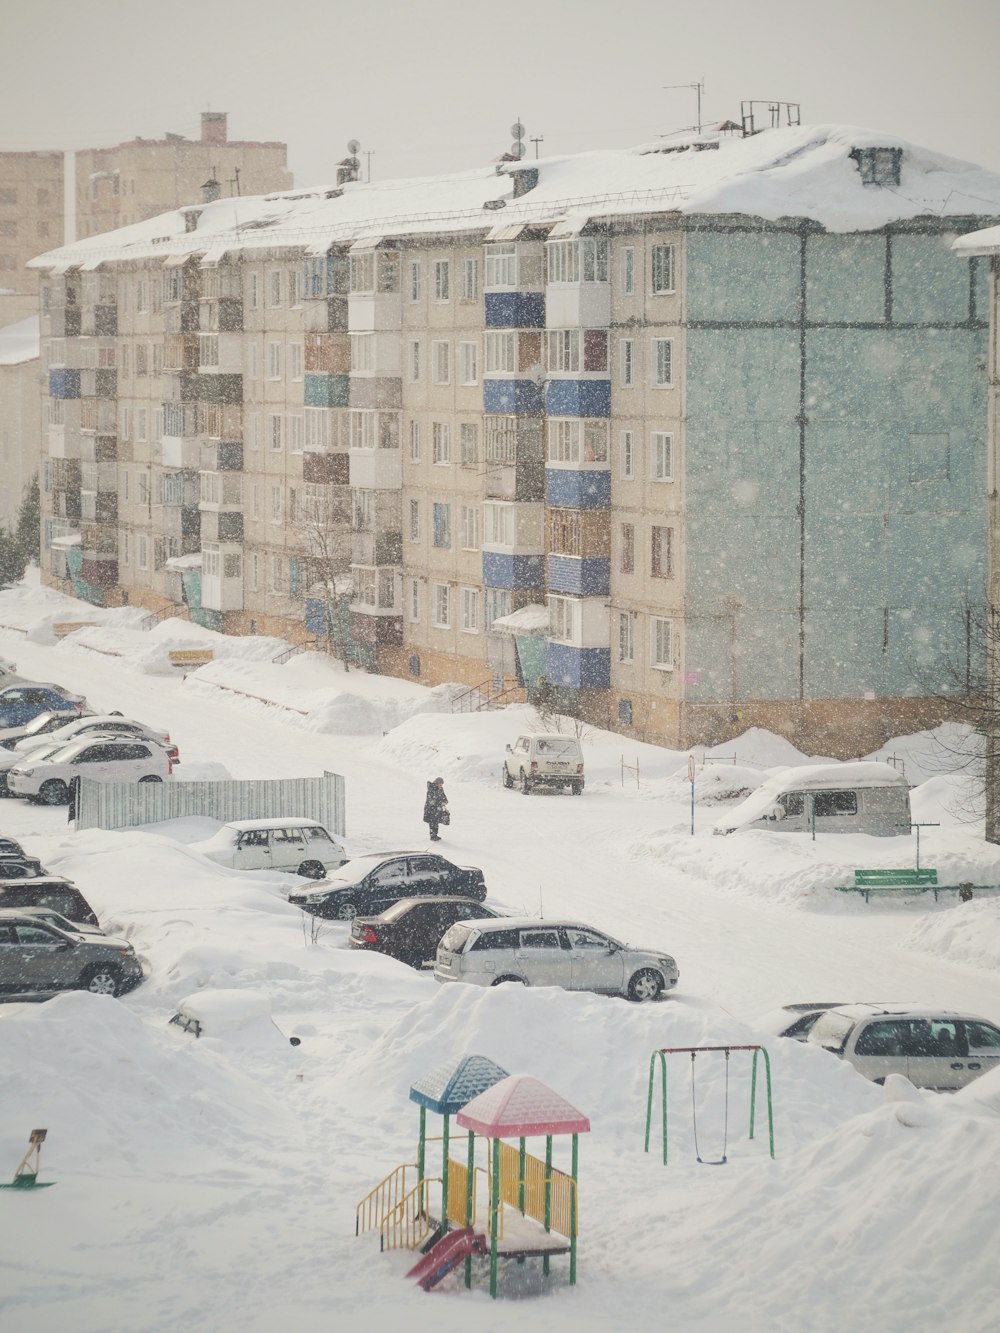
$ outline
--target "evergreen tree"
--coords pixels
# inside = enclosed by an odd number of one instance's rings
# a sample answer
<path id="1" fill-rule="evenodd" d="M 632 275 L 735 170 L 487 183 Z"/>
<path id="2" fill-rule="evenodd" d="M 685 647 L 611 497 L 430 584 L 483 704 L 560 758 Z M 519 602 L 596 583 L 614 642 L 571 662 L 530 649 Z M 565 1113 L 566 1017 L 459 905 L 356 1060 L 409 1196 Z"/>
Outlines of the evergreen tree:
<path id="1" fill-rule="evenodd" d="M 23 577 L 27 564 L 27 560 L 22 551 L 14 533 L 6 529 L 0 529 L 0 588 L 7 588 L 19 582 Z"/>
<path id="2" fill-rule="evenodd" d="M 25 567 L 29 562 L 40 563 L 40 495 L 38 479 L 35 475 L 25 489 L 16 520 L 14 536 L 24 558 Z"/>

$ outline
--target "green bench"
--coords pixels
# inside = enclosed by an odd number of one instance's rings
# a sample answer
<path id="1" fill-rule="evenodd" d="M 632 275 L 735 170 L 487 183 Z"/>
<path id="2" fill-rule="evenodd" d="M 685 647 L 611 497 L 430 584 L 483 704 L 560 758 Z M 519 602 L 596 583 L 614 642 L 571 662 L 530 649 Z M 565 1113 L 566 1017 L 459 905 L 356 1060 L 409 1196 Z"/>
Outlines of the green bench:
<path id="1" fill-rule="evenodd" d="M 938 883 L 937 871 L 933 868 L 909 868 L 905 869 L 882 869 L 854 870 L 854 884 L 836 886 L 837 891 L 861 893 L 868 903 L 871 893 L 886 892 L 918 893 L 933 892 L 936 902 L 940 892 L 956 892 L 963 898 L 972 896 L 976 893 L 1000 891 L 1000 886 L 964 884 L 942 885 Z"/>

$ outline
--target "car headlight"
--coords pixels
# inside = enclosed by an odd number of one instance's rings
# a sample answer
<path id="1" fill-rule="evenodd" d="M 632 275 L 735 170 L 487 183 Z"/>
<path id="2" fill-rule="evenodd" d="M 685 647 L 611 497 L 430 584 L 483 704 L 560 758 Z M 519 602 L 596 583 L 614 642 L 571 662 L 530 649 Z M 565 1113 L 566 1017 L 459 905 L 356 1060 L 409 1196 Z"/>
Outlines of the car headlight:
<path id="1" fill-rule="evenodd" d="M 10 770 L 10 774 L 14 776 L 29 777 L 33 776 L 35 770 L 29 769 L 14 768 Z"/>

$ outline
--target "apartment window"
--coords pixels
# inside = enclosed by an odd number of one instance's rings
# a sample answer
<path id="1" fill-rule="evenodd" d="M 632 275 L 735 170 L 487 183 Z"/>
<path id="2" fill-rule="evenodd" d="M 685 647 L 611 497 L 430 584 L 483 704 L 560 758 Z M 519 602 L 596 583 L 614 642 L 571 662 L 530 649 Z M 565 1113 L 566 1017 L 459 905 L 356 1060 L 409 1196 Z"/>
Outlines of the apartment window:
<path id="1" fill-rule="evenodd" d="M 462 505 L 460 513 L 461 548 L 468 550 L 479 550 L 480 542 L 479 531 L 480 527 L 479 516 L 480 512 L 478 506 L 466 506 Z"/>
<path id="2" fill-rule="evenodd" d="M 306 408 L 304 412 L 305 442 L 305 447 L 311 451 L 325 452 L 329 451 L 331 440 L 331 415 L 327 409 L 315 408 Z"/>
<path id="3" fill-rule="evenodd" d="M 477 589 L 463 586 L 460 590 L 460 606 L 461 630 L 465 633 L 479 633 L 479 593 Z"/>
<path id="4" fill-rule="evenodd" d="M 123 469 L 122 474 L 122 499 L 123 503 L 127 503 L 129 500 L 129 490 L 130 474 L 127 469 Z"/>
<path id="5" fill-rule="evenodd" d="M 249 353 L 248 360 L 249 361 L 247 378 L 250 380 L 257 380 L 260 376 L 260 367 L 261 363 L 260 350 L 260 345 L 256 339 L 250 342 L 248 349 Z"/>
<path id="6" fill-rule="evenodd" d="M 504 374 L 513 373 L 516 369 L 516 350 L 515 333 L 506 331 L 498 332 L 486 332 L 485 339 L 486 374 Z"/>
<path id="7" fill-rule="evenodd" d="M 219 339 L 217 334 L 199 334 L 199 368 L 219 368 Z M 138 357 L 139 347 L 137 347 L 137 373 L 140 373 L 138 369 Z M 141 373 L 145 374 L 145 369 Z"/>
<path id="8" fill-rule="evenodd" d="M 283 419 L 281 414 L 275 413 L 269 415 L 269 437 L 270 449 L 273 451 L 280 451 L 283 446 Z"/>
<path id="9" fill-rule="evenodd" d="M 548 370 L 552 373 L 574 373 L 580 370 L 580 330 L 552 330 L 547 334 Z"/>
<path id="10" fill-rule="evenodd" d="M 652 577 L 673 578 L 673 527 L 654 525 L 651 530 L 651 573 Z"/>
<path id="11" fill-rule="evenodd" d="M 252 412 L 247 415 L 246 443 L 251 451 L 258 451 L 260 444 L 260 414 L 257 412 Z"/>
<path id="12" fill-rule="evenodd" d="M 653 381 L 656 387 L 672 387 L 672 356 L 673 340 L 668 338 L 654 338 L 652 342 L 653 362 Z"/>
<path id="13" fill-rule="evenodd" d="M 483 506 L 483 543 L 488 546 L 513 547 L 515 539 L 515 512 L 512 504 L 500 502 L 486 502 Z"/>
<path id="14" fill-rule="evenodd" d="M 408 596 L 407 600 L 409 620 L 415 623 L 420 621 L 421 615 L 421 587 L 419 578 L 413 577 L 408 580 Z"/>
<path id="15" fill-rule="evenodd" d="M 289 377 L 294 381 L 303 380 L 303 344 L 291 343 L 288 347 L 288 369 Z"/>
<path id="16" fill-rule="evenodd" d="M 130 364 L 129 353 L 129 347 L 127 343 L 124 343 L 121 348 L 121 369 L 123 378 L 129 378 L 129 368 Z"/>
<path id="17" fill-rule="evenodd" d="M 137 561 L 138 567 L 142 570 L 148 569 L 148 540 L 145 534 L 141 533 L 137 535 Z"/>
<path id="18" fill-rule="evenodd" d="M 433 341 L 431 345 L 433 376 L 435 384 L 444 385 L 450 383 L 450 362 L 451 350 L 449 341 Z"/>
<path id="19" fill-rule="evenodd" d="M 272 524 L 280 524 L 283 520 L 283 515 L 284 507 L 282 486 L 271 486 L 270 520 Z"/>
<path id="20" fill-rule="evenodd" d="M 377 292 L 385 294 L 399 293 L 400 288 L 399 254 L 395 250 L 381 251 L 377 256 Z"/>
<path id="21" fill-rule="evenodd" d="M 462 465 L 467 466 L 479 464 L 479 431 L 478 424 L 474 422 L 462 422 L 460 426 L 460 458 Z"/>
<path id="22" fill-rule="evenodd" d="M 137 343 L 135 346 L 135 375 L 138 377 L 146 377 L 148 374 L 148 351 L 145 343 Z"/>
<path id="23" fill-rule="evenodd" d="M 608 368 L 608 335 L 606 330 L 589 329 L 584 331 L 583 340 L 583 372 L 606 372 Z"/>
<path id="24" fill-rule="evenodd" d="M 353 488 L 352 493 L 353 511 L 352 524 L 353 530 L 359 532 L 369 532 L 373 530 L 375 515 L 375 492 L 370 489 Z"/>
<path id="25" fill-rule="evenodd" d="M 463 266 L 463 298 L 467 300 L 475 300 L 479 293 L 479 261 L 475 258 L 465 258 Z"/>
<path id="26" fill-rule="evenodd" d="M 575 283 L 579 281 L 579 254 L 577 242 L 573 240 L 546 242 L 547 278 L 548 283 Z"/>
<path id="27" fill-rule="evenodd" d="M 135 439 L 139 442 L 148 442 L 148 410 L 145 408 L 137 408 L 135 415 Z"/>
<path id="28" fill-rule="evenodd" d="M 580 256 L 581 280 L 585 283 L 605 283 L 609 281 L 608 260 L 609 247 L 607 239 L 596 237 L 585 237 L 580 240 Z"/>
<path id="29" fill-rule="evenodd" d="M 301 304 L 302 296 L 302 278 L 299 270 L 293 269 L 287 274 L 288 294 L 288 304 L 292 307 L 297 307 Z"/>
<path id="30" fill-rule="evenodd" d="M 136 304 L 135 308 L 138 313 L 145 313 L 148 308 L 148 286 L 145 279 L 139 278 L 136 284 Z"/>
<path id="31" fill-rule="evenodd" d="M 120 411 L 119 424 L 119 430 L 120 438 L 124 441 L 129 441 L 133 439 L 132 428 L 132 409 L 127 406 L 123 406 Z M 93 401 L 89 402 L 83 401 L 81 416 L 81 428 L 85 430 L 96 430 L 96 414 L 94 410 L 95 405 Z"/>
<path id="32" fill-rule="evenodd" d="M 652 287 L 653 294 L 671 293 L 675 290 L 674 273 L 674 244 L 657 244 L 652 247 L 651 267 Z"/>
<path id="33" fill-rule="evenodd" d="M 121 532 L 120 537 L 120 543 L 121 561 L 124 566 L 129 566 L 131 553 L 130 548 L 130 532 L 126 530 Z"/>
<path id="34" fill-rule="evenodd" d="M 450 423 L 434 422 L 432 426 L 432 463 L 437 464 L 451 464 L 451 446 Z"/>
<path id="35" fill-rule="evenodd" d="M 422 278 L 421 265 L 420 261 L 412 261 L 409 265 L 409 282 L 408 286 L 409 294 L 409 299 L 411 303 L 416 303 L 421 300 L 422 292 Z"/>
<path id="36" fill-rule="evenodd" d="M 260 582 L 260 558 L 258 553 L 250 553 L 247 563 L 248 567 L 249 584 L 252 591 L 258 591 Z"/>
<path id="37" fill-rule="evenodd" d="M 258 520 L 260 516 L 260 503 L 259 488 L 255 483 L 250 490 L 250 499 L 251 519 Z"/>
<path id="38" fill-rule="evenodd" d="M 479 379 L 478 368 L 478 344 L 474 342 L 461 342 L 458 348 L 462 385 L 472 385 L 477 384 Z"/>
<path id="39" fill-rule="evenodd" d="M 650 457 L 650 475 L 652 480 L 661 481 L 673 481 L 673 438 L 671 433 L 653 432 L 651 436 Z"/>
<path id="40" fill-rule="evenodd" d="M 420 505 L 418 500 L 409 500 L 409 538 L 410 542 L 417 543 L 420 539 Z"/>
<path id="41" fill-rule="evenodd" d="M 368 410 L 355 410 L 350 411 L 350 425 L 349 448 L 354 449 L 375 449 L 375 412 Z"/>
<path id="42" fill-rule="evenodd" d="M 514 243 L 496 243 L 488 246 L 486 252 L 486 286 L 492 288 L 498 287 L 515 288 L 517 281 L 516 247 Z"/>
<path id="43" fill-rule="evenodd" d="M 419 340 L 412 340 L 410 343 L 410 355 L 409 359 L 410 381 L 416 383 L 420 381 L 421 373 L 421 344 Z"/>
<path id="44" fill-rule="evenodd" d="M 665 670 L 672 670 L 674 666 L 673 629 L 673 620 L 659 617 L 652 617 L 650 621 L 650 641 L 651 663 L 654 668 Z"/>
<path id="45" fill-rule="evenodd" d="M 273 555 L 270 562 L 270 591 L 283 594 L 286 590 L 286 567 L 284 559 L 280 556 Z"/>
<path id="46" fill-rule="evenodd" d="M 624 522 L 621 526 L 621 573 L 633 573 L 635 568 L 635 529 L 633 524 Z"/>
<path id="47" fill-rule="evenodd" d="M 375 258 L 373 251 L 350 254 L 350 290 L 351 294 L 366 293 L 374 293 L 375 287 Z"/>
<path id="48" fill-rule="evenodd" d="M 620 383 L 624 388 L 634 385 L 634 340 L 629 338 L 619 340 L 619 373 Z"/>
<path id="49" fill-rule="evenodd" d="M 555 554 L 577 556 L 582 555 L 582 534 L 581 515 L 578 510 L 554 508 L 550 511 L 550 550 Z"/>
<path id="50" fill-rule="evenodd" d="M 450 548 L 451 544 L 450 511 L 450 504 L 434 502 L 433 507 L 433 546 L 441 548 Z"/>
<path id="51" fill-rule="evenodd" d="M 634 660 L 635 634 L 635 624 L 636 618 L 635 613 L 629 612 L 618 613 L 619 630 L 618 661 L 631 664 Z"/>
<path id="52" fill-rule="evenodd" d="M 272 307 L 277 307 L 283 305 L 283 275 L 281 270 L 272 270 L 268 276 L 268 304 Z"/>
<path id="53" fill-rule="evenodd" d="M 288 450 L 294 454 L 303 453 L 305 429 L 304 416 L 299 413 L 290 413 L 287 417 Z"/>
<path id="54" fill-rule="evenodd" d="M 411 420 L 409 433 L 410 439 L 410 451 L 409 455 L 411 463 L 419 463 L 420 459 L 421 445 L 421 434 L 420 423 L 416 420 Z"/>
<path id="55" fill-rule="evenodd" d="M 152 346 L 152 373 L 154 377 L 158 376 L 162 373 L 163 363 L 163 347 L 161 343 L 154 343 Z M 112 359 L 110 363 L 113 367 L 114 361 L 114 348 L 110 349 Z"/>
<path id="56" fill-rule="evenodd" d="M 487 587 L 484 591 L 484 629 L 488 631 L 492 626 L 495 620 L 509 614 L 511 609 L 510 590 Z"/>
<path id="57" fill-rule="evenodd" d="M 65 400 L 61 399 L 48 399 L 48 424 L 51 426 L 61 426 L 65 424 Z"/>
<path id="58" fill-rule="evenodd" d="M 247 288 L 247 304 L 252 309 L 258 309 L 260 302 L 260 276 L 257 272 L 253 272 L 248 275 Z M 179 273 L 177 279 L 177 295 L 170 295 L 169 300 L 181 300 L 181 282 Z"/>
<path id="59" fill-rule="evenodd" d="M 351 350 L 351 371 L 357 373 L 364 373 L 375 372 L 375 333 L 350 334 Z"/>
<path id="60" fill-rule="evenodd" d="M 635 463 L 634 432 L 630 430 L 625 430 L 620 433 L 620 478 L 625 479 L 633 479 L 635 475 Z"/>
<path id="61" fill-rule="evenodd" d="M 276 380 L 281 378 L 282 346 L 281 342 L 268 342 L 268 378 L 272 380 Z"/>
<path id="62" fill-rule="evenodd" d="M 450 588 L 448 584 L 436 583 L 433 586 L 433 623 L 436 628 L 450 628 Z"/>
<path id="63" fill-rule="evenodd" d="M 435 301 L 441 303 L 450 301 L 450 260 L 439 260 L 434 262 L 434 285 Z"/>
<path id="64" fill-rule="evenodd" d="M 579 606 L 579 602 L 574 599 L 554 596 L 550 596 L 548 600 L 550 620 L 549 633 L 551 639 L 567 643 L 574 642 Z"/>
<path id="65" fill-rule="evenodd" d="M 635 290 L 635 280 L 634 247 L 629 246 L 622 249 L 620 253 L 620 264 L 621 290 L 623 295 L 633 295 Z"/>

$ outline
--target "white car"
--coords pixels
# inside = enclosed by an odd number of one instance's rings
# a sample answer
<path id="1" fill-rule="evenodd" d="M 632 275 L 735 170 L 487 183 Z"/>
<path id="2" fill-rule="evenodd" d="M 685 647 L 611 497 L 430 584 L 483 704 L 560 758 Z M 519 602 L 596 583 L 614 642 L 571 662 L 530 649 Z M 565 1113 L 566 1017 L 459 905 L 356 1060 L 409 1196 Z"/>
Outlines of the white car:
<path id="1" fill-rule="evenodd" d="M 302 817 L 283 816 L 267 819 L 243 820 L 226 823 L 212 837 L 191 845 L 210 859 L 229 868 L 250 870 L 267 869 L 296 873 L 308 878 L 323 879 L 327 873 L 337 869 L 349 859 L 344 847 L 325 827 L 314 820 Z"/>
<path id="2" fill-rule="evenodd" d="M 14 753 L 27 753 L 44 741 L 67 743 L 86 734 L 98 732 L 108 736 L 120 735 L 155 741 L 167 749 L 174 764 L 179 763 L 179 753 L 167 732 L 127 718 L 119 714 L 89 715 L 67 722 L 64 715 L 52 714 L 42 714 L 27 726 L 23 736 L 13 744 Z M 0 733 L 0 745 L 4 744 L 3 737 Z"/>
<path id="3" fill-rule="evenodd" d="M 509 789 L 516 785 L 525 796 L 543 787 L 570 791 L 575 795 L 581 795 L 585 785 L 583 752 L 576 735 L 526 733 L 519 736 L 513 747 L 508 743 L 502 771 L 503 786 Z"/>
<path id="4" fill-rule="evenodd" d="M 37 739 L 32 747 L 23 752 L 0 750 L 0 797 L 8 797 L 13 795 L 8 786 L 9 770 L 16 766 L 24 766 L 28 758 L 47 758 L 63 748 L 63 742 L 50 740 L 47 735 Z"/>
<path id="5" fill-rule="evenodd" d="M 102 782 L 161 782 L 172 773 L 172 762 L 167 751 L 158 742 L 101 736 L 83 736 L 42 757 L 37 752 L 27 755 L 7 772 L 7 783 L 10 794 L 39 800 L 47 804 L 63 804 L 69 801 L 70 783 L 74 778 L 86 778 Z"/>

